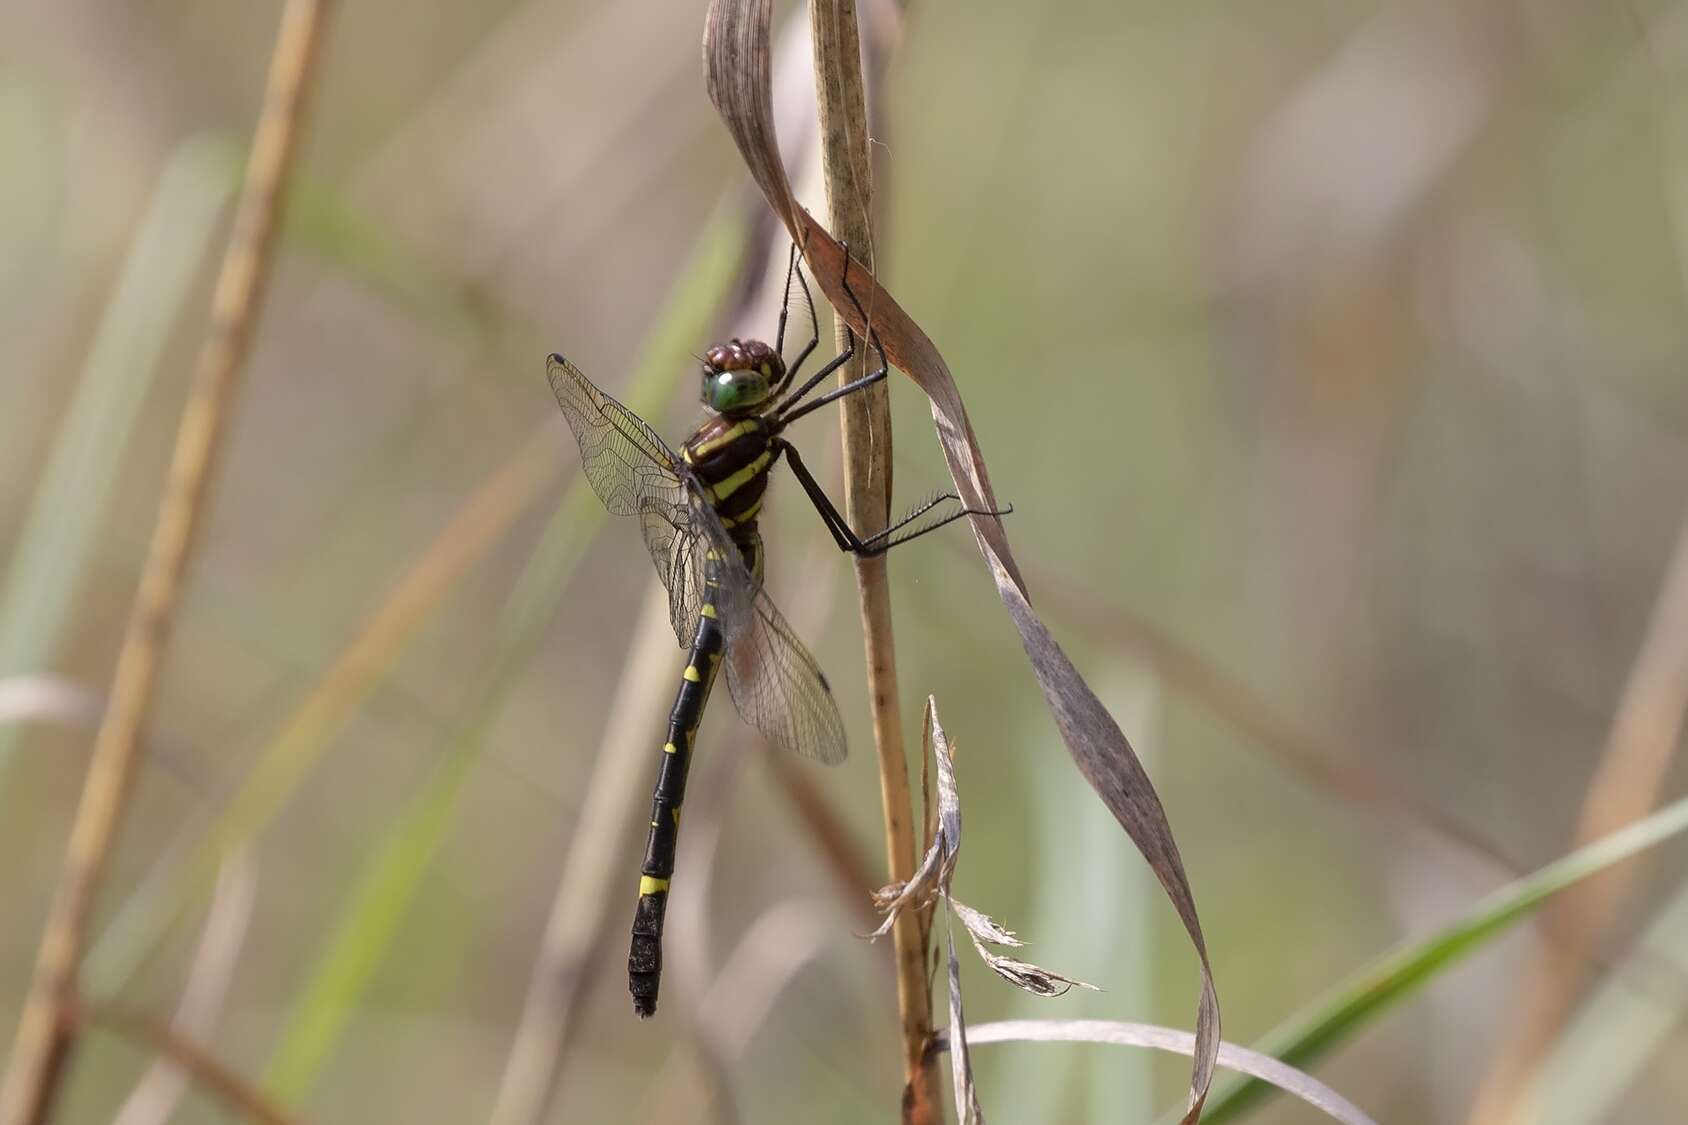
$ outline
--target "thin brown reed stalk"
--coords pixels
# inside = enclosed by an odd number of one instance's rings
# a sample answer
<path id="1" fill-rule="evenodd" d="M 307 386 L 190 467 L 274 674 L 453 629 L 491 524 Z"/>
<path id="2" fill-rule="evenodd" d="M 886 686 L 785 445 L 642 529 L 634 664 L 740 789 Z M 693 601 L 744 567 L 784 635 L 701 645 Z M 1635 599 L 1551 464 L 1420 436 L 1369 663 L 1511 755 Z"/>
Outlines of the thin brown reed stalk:
<path id="1" fill-rule="evenodd" d="M 258 870 L 252 851 L 244 850 L 232 854 L 221 870 L 198 946 L 191 962 L 170 1029 L 188 1040 L 206 1041 L 212 1036 L 241 956 L 257 896 Z M 155 1058 L 113 1119 L 113 1125 L 166 1125 L 188 1089 L 190 1074 L 166 1057 Z"/>
<path id="2" fill-rule="evenodd" d="M 854 2 L 810 0 L 823 165 L 830 230 L 872 266 L 871 188 L 865 96 Z M 901 726 L 886 560 L 883 556 L 855 561 L 863 629 L 870 705 L 878 761 L 890 881 L 903 883 L 914 874 L 916 853 L 907 762 Z M 936 1070 L 927 1063 L 932 1027 L 930 996 L 926 982 L 924 915 L 914 910 L 899 918 L 893 931 L 905 1074 L 904 1119 L 917 1123 L 942 1120 Z M 882 384 L 842 400 L 841 423 L 844 451 L 846 517 L 855 528 L 877 529 L 890 521 L 891 441 L 888 387 Z M 861 377 L 866 372 L 869 350 L 865 341 L 858 345 L 855 359 L 838 373 L 841 384 Z M 839 346 L 845 346 L 849 330 L 841 318 L 836 324 Z"/>
<path id="3" fill-rule="evenodd" d="M 182 418 L 162 502 L 116 668 L 110 701 L 98 734 L 86 783 L 71 831 L 66 860 L 45 927 L 30 992 L 0 1097 L 0 1123 L 19 1125 L 46 1120 L 78 1032 L 68 1013 L 76 998 L 88 918 L 140 758 L 141 731 L 147 717 L 209 489 L 235 388 L 248 348 L 271 261 L 281 192 L 294 152 L 323 28 L 324 0 L 290 0 L 284 10 L 234 225 L 213 296 L 212 315 L 197 363 L 195 387 Z"/>
<path id="4" fill-rule="evenodd" d="M 85 1006 L 73 1002 L 63 1013 L 68 1024 L 99 1027 L 164 1057 L 191 1076 L 198 1087 L 209 1094 L 231 1112 L 260 1125 L 299 1125 L 298 1120 L 253 1086 L 243 1076 L 218 1061 L 206 1047 L 169 1026 L 145 1014 L 109 1005 Z"/>
<path id="5" fill-rule="evenodd" d="M 661 699 L 671 691 L 671 681 L 661 673 L 673 662 L 667 593 L 654 582 L 648 591 L 608 714 L 612 716 L 591 778 L 582 797 L 574 838 L 561 873 L 518 1027 L 513 1038 L 490 1121 L 495 1125 L 533 1125 L 543 1119 L 569 1044 L 578 1031 L 577 1018 L 593 980 L 592 967 L 603 952 L 614 906 L 625 903 L 626 883 L 619 876 L 629 832 L 635 820 L 640 788 L 649 782 L 649 758 L 640 751 L 654 745 Z"/>
<path id="6" fill-rule="evenodd" d="M 1688 524 L 1683 523 L 1645 637 L 1614 714 L 1599 765 L 1586 793 L 1573 845 L 1581 847 L 1644 817 L 1657 807 L 1660 789 L 1677 757 L 1677 747 L 1688 713 Z M 1591 948 L 1596 947 L 1640 871 L 1632 862 L 1570 890 L 1547 907 L 1546 920 L 1556 940 L 1538 951 L 1523 981 L 1509 1027 L 1467 1120 L 1476 1125 L 1497 1125 L 1538 1119 L 1539 1107 L 1529 1104 L 1528 1082 L 1560 1031 L 1581 989 Z"/>

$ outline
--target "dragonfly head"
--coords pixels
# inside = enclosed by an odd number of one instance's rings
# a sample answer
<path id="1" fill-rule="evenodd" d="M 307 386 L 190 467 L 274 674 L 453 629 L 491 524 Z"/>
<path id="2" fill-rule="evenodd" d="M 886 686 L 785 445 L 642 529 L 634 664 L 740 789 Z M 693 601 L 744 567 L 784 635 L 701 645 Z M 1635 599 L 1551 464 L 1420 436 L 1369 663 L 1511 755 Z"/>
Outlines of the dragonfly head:
<path id="1" fill-rule="evenodd" d="M 705 353 L 702 371 L 701 400 L 707 408 L 722 415 L 743 417 L 760 413 L 771 404 L 775 388 L 784 376 L 784 364 L 779 354 L 766 343 L 755 340 L 735 340 L 714 346 Z"/>

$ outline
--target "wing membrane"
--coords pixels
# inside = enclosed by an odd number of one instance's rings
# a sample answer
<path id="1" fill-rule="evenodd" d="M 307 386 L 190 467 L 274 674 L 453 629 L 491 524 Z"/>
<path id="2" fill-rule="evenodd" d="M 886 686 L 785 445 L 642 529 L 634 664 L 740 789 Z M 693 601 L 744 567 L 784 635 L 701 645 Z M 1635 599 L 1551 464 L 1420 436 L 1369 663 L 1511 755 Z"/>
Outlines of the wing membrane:
<path id="1" fill-rule="evenodd" d="M 691 645 L 704 601 L 705 577 L 711 549 L 719 556 L 720 580 L 716 611 L 726 639 L 726 677 L 735 705 L 745 720 L 776 745 L 832 765 L 844 760 L 847 749 L 841 717 L 823 673 L 750 570 L 716 514 L 691 486 L 679 458 L 646 423 L 596 386 L 570 362 L 555 353 L 548 360 L 549 381 L 580 448 L 584 473 L 611 514 L 639 516 L 645 545 L 670 596 L 671 625 L 682 648 Z"/>
<path id="2" fill-rule="evenodd" d="M 703 512 L 711 541 L 724 560 L 718 611 L 726 639 L 725 670 L 731 695 L 741 716 L 775 745 L 831 765 L 841 763 L 848 753 L 842 719 L 823 672 L 763 588 L 745 566 L 741 556 L 713 512 Z"/>
<path id="3" fill-rule="evenodd" d="M 553 353 L 547 363 L 549 382 L 580 448 L 584 474 L 611 514 L 640 516 L 644 541 L 670 598 L 671 624 L 681 648 L 692 645 L 703 601 L 704 536 L 696 518 L 697 504 L 679 470 L 679 458 L 643 420 L 598 388 L 567 359 Z"/>

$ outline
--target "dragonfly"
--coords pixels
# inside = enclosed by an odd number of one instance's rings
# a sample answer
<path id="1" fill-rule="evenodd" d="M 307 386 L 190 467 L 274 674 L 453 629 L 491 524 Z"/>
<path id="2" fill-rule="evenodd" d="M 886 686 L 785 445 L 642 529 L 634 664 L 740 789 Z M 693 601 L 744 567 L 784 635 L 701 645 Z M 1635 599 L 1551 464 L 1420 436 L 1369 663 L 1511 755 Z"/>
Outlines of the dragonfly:
<path id="1" fill-rule="evenodd" d="M 866 348 L 878 365 L 861 377 L 811 397 L 820 384 L 854 358 L 858 338 L 848 327 L 844 349 L 797 384 L 799 373 L 820 342 L 819 320 L 793 244 L 774 344 L 739 337 L 711 347 L 701 358 L 701 395 L 706 417 L 675 451 L 645 421 L 593 384 L 575 365 L 557 353 L 548 357 L 548 379 L 580 450 L 583 472 L 610 513 L 638 518 L 647 550 L 668 593 L 671 625 L 687 660 L 669 719 L 654 794 L 629 951 L 629 988 L 639 1017 L 655 1015 L 660 982 L 663 927 L 696 732 L 721 666 L 737 710 L 769 743 L 833 766 L 845 760 L 847 750 L 843 721 L 825 675 L 764 589 L 764 544 L 757 526 L 773 468 L 783 458 L 841 550 L 859 557 L 874 557 L 968 515 L 1001 516 L 1012 510 L 966 507 L 954 493 L 940 493 L 873 535 L 857 536 L 784 434 L 801 417 L 886 379 L 888 368 L 883 348 L 869 325 Z M 782 357 L 795 280 L 808 309 L 810 338 L 788 366 Z M 845 246 L 842 287 L 865 325 L 867 318 L 849 282 L 850 256 Z"/>

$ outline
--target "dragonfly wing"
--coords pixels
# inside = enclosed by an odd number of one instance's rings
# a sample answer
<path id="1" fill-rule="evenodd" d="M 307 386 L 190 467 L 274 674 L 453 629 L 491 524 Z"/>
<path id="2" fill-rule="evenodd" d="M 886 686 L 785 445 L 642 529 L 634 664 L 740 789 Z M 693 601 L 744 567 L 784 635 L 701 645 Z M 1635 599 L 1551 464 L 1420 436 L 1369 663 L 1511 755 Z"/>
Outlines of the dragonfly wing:
<path id="1" fill-rule="evenodd" d="M 553 353 L 547 363 L 549 381 L 580 448 L 584 472 L 607 509 L 614 515 L 636 515 L 651 507 L 683 509 L 686 505 L 686 490 L 677 470 L 678 458 L 646 422 L 599 389 L 569 361 Z"/>
<path id="2" fill-rule="evenodd" d="M 774 744 L 830 765 L 844 761 L 847 748 L 842 718 L 823 672 L 758 581 L 749 573 L 739 553 L 713 514 L 706 512 L 710 540 L 723 560 L 717 609 L 727 643 L 724 661 L 729 690 L 742 717 Z"/>
<path id="3" fill-rule="evenodd" d="M 681 647 L 689 648 L 695 635 L 705 598 L 705 568 L 709 539 L 699 528 L 697 520 L 699 509 L 691 504 L 678 511 L 652 505 L 641 511 L 642 530 L 646 545 L 660 577 L 669 594 L 671 623 Z"/>
<path id="4" fill-rule="evenodd" d="M 611 514 L 640 516 L 644 541 L 670 598 L 671 623 L 681 648 L 691 646 L 702 605 L 705 540 L 697 521 L 695 503 L 681 474 L 679 458 L 643 420 L 598 388 L 567 359 L 553 353 L 547 363 L 549 381 L 580 448 L 584 474 Z"/>

